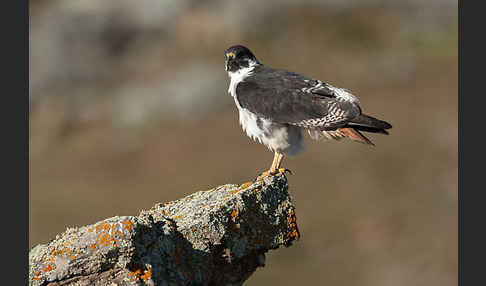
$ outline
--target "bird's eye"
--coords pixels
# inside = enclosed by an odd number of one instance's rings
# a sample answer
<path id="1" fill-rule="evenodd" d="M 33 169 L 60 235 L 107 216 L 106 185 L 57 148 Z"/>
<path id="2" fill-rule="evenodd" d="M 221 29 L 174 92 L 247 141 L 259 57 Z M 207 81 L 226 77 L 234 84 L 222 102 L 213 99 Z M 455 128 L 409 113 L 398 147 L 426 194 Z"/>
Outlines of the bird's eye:
<path id="1" fill-rule="evenodd" d="M 235 58 L 233 57 L 235 56 L 233 52 L 231 52 L 227 53 L 228 60 L 229 59 Z"/>

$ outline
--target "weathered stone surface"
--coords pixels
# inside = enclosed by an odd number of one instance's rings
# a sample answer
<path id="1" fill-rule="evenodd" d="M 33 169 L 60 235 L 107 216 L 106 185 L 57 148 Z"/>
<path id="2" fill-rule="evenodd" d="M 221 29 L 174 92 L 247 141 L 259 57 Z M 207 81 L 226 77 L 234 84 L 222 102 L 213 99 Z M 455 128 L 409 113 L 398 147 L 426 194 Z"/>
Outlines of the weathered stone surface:
<path id="1" fill-rule="evenodd" d="M 141 212 L 138 217 L 128 216 L 108 218 L 93 225 L 68 229 L 47 244 L 38 245 L 31 249 L 29 256 L 29 285 L 240 285 L 258 268 L 265 265 L 265 254 L 268 250 L 290 245 L 294 240 L 299 238 L 294 209 L 288 190 L 287 179 L 282 175 L 239 185 L 224 185 L 210 190 L 197 192 L 177 201 L 156 204 L 152 209 Z"/>

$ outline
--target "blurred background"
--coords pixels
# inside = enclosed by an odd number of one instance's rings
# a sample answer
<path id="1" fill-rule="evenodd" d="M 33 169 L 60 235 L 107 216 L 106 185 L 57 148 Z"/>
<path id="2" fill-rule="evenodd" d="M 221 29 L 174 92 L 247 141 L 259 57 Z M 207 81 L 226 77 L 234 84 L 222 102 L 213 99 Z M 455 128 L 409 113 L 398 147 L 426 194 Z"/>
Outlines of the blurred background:
<path id="1" fill-rule="evenodd" d="M 30 246 L 47 242 L 69 226 L 81 226 L 117 215 L 135 215 L 159 202 L 174 200 L 194 192 L 229 183 L 241 183 L 251 180 L 269 167 L 274 155 L 262 145 L 251 141 L 241 130 L 234 101 L 227 93 L 229 81 L 224 68 L 224 49 L 235 44 L 247 45 L 262 63 L 298 72 L 350 90 L 359 97 L 364 111 L 394 125 L 390 136 L 371 135 L 375 148 L 347 141 L 306 141 L 307 151 L 295 158 L 286 158 L 283 164 L 295 174 L 288 176 L 302 238 L 291 247 L 267 253 L 267 266 L 257 270 L 245 285 L 399 285 L 457 285 L 458 96 L 457 1 L 447 0 L 276 1 L 126 0 L 30 0 Z"/>

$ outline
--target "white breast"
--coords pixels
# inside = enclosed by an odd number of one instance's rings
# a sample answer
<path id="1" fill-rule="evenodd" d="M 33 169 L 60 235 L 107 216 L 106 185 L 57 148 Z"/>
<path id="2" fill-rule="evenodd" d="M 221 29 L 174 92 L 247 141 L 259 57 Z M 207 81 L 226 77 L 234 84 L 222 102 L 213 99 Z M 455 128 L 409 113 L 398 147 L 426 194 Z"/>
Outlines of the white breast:
<path id="1" fill-rule="evenodd" d="M 269 131 L 267 130 L 270 122 L 261 119 L 260 126 L 258 120 L 258 118 L 256 115 L 244 108 L 239 107 L 239 120 L 240 124 L 249 137 L 262 143 Z"/>
<path id="2" fill-rule="evenodd" d="M 255 66 L 251 65 L 247 68 L 240 69 L 236 72 L 227 72 L 231 80 L 229 86 L 228 93 L 232 96 L 239 111 L 239 120 L 240 124 L 249 137 L 253 139 L 257 140 L 262 143 L 262 139 L 264 136 L 265 130 L 259 127 L 258 122 L 258 117 L 246 109 L 241 107 L 237 98 L 236 93 L 236 88 L 239 83 L 252 74 L 254 67 Z"/>
<path id="3" fill-rule="evenodd" d="M 246 78 L 251 75 L 255 66 L 254 64 L 250 64 L 248 68 L 243 68 L 235 72 L 228 72 L 231 81 L 228 89 L 228 93 L 232 96 L 233 96 L 238 107 L 240 107 L 239 104 L 236 99 L 236 86 Z"/>

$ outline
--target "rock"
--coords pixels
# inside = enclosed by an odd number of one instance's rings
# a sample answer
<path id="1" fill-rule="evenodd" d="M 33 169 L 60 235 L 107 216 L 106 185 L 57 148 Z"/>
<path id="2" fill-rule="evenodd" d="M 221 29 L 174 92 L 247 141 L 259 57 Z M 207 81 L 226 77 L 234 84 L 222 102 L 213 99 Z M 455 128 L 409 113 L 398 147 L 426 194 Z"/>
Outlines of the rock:
<path id="1" fill-rule="evenodd" d="M 29 285 L 241 285 L 257 268 L 265 266 L 265 254 L 268 250 L 291 245 L 299 236 L 294 208 L 288 190 L 287 180 L 284 174 L 238 185 L 231 184 L 220 186 L 210 190 L 197 192 L 177 201 L 156 204 L 152 209 L 140 212 L 139 216 L 118 216 L 106 219 L 93 225 L 76 228 L 69 228 L 49 243 L 35 246 L 29 253 Z"/>

